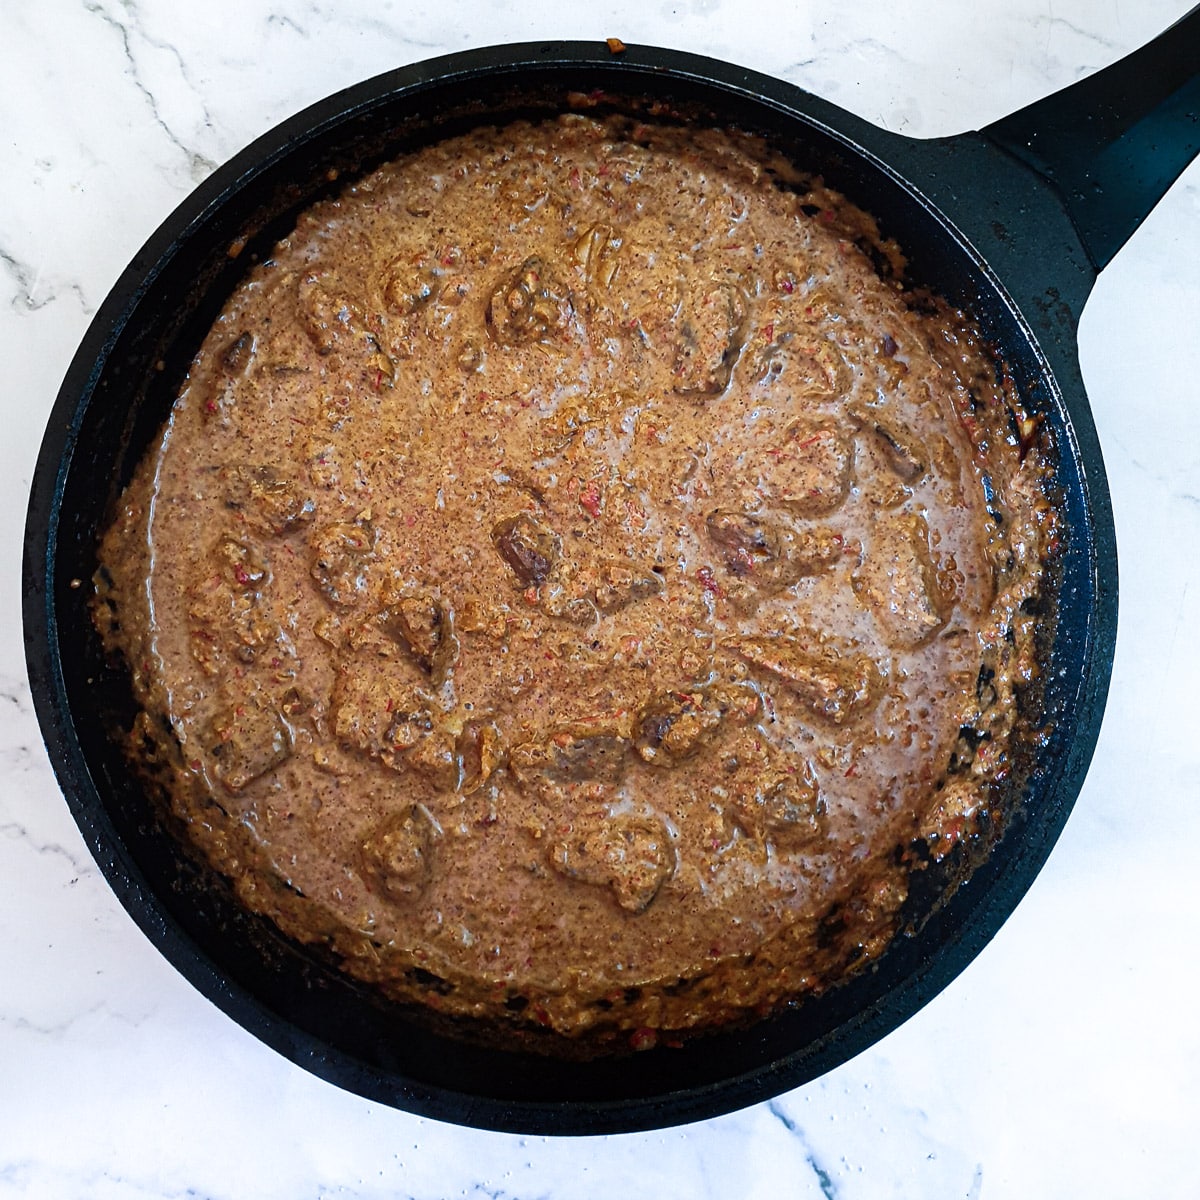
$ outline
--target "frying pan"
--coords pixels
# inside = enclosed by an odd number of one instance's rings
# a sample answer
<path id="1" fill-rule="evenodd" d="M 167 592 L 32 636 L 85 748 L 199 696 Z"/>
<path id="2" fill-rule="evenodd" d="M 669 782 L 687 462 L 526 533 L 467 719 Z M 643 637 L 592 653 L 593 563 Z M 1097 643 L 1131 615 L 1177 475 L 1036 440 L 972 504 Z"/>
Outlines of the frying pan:
<path id="1" fill-rule="evenodd" d="M 50 756 L 74 818 L 115 893 L 160 951 L 200 990 L 251 1032 L 309 1070 L 345 1088 L 400 1108 L 462 1124 L 512 1131 L 569 1134 L 633 1131 L 710 1117 L 797 1086 L 850 1058 L 916 1012 L 968 964 L 1012 911 L 1045 861 L 1080 790 L 1096 740 L 1111 668 L 1117 604 L 1115 538 L 1101 455 L 1075 356 L 1077 320 L 1096 276 L 1200 148 L 1200 9 L 1114 67 L 976 133 L 924 142 L 889 134 L 781 81 L 709 59 L 637 46 L 618 54 L 591 43 L 524 44 L 454 55 L 385 74 L 315 105 L 261 138 L 209 178 L 148 240 L 101 307 L 67 373 L 49 422 L 32 484 L 23 569 L 25 642 L 32 692 Z M 873 214 L 909 255 L 909 277 L 973 311 L 1054 440 L 1066 538 L 1056 629 L 1042 701 L 1052 728 L 1005 833 L 966 882 L 950 881 L 869 973 L 753 1026 L 627 1057 L 580 1063 L 465 1043 L 416 1023 L 240 907 L 225 882 L 196 861 L 164 817 L 160 798 L 128 770 L 119 734 L 133 712 L 127 678 L 103 656 L 86 609 L 98 536 L 132 470 L 164 420 L 198 344 L 246 268 L 290 228 L 300 210 L 382 159 L 480 123 L 559 110 L 579 100 L 654 105 L 755 131 Z"/>

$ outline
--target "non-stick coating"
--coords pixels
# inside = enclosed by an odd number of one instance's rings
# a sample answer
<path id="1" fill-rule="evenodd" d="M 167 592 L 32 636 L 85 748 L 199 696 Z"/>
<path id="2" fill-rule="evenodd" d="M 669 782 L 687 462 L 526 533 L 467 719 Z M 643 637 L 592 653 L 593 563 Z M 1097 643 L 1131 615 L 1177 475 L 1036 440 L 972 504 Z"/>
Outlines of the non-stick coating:
<path id="1" fill-rule="evenodd" d="M 31 496 L 25 559 L 26 646 L 34 697 L 52 759 L 76 821 L 122 903 L 175 966 L 237 1021 L 299 1064 L 348 1089 L 393 1105 L 459 1123 L 526 1132 L 588 1133 L 649 1128 L 712 1116 L 797 1086 L 848 1059 L 922 1007 L 978 953 L 1024 894 L 1062 828 L 1090 760 L 1107 685 L 1115 623 L 1115 549 L 1102 468 L 1072 352 L 1052 348 L 1057 380 L 1026 319 L 989 267 L 938 210 L 902 179 L 903 161 L 887 167 L 838 128 L 869 141 L 869 127 L 787 85 L 703 58 L 635 49 L 618 59 L 591 45 L 559 44 L 474 52 L 394 72 L 331 98 L 270 133 L 210 178 L 159 230 L 130 266 L 99 313 L 66 377 L 42 449 Z M 677 1049 L 657 1048 L 627 1058 L 580 1064 L 476 1047 L 422 1029 L 237 905 L 227 885 L 191 857 L 161 815 L 161 806 L 129 772 L 114 732 L 132 713 L 127 679 L 103 657 L 86 609 L 98 535 L 124 482 L 163 421 L 200 340 L 244 270 L 288 230 L 298 211 L 374 161 L 470 125 L 561 107 L 598 92 L 666 100 L 672 109 L 756 130 L 873 213 L 909 254 L 914 278 L 975 311 L 1033 405 L 1053 429 L 1069 537 L 1056 640 L 1045 700 L 1055 725 L 1021 809 L 988 860 L 910 937 L 897 939 L 875 969 L 793 1011 Z M 914 165 L 928 176 L 928 161 L 914 149 Z M 1071 258 L 1069 230 L 1055 233 Z M 1059 323 L 1074 335 L 1070 309 Z"/>

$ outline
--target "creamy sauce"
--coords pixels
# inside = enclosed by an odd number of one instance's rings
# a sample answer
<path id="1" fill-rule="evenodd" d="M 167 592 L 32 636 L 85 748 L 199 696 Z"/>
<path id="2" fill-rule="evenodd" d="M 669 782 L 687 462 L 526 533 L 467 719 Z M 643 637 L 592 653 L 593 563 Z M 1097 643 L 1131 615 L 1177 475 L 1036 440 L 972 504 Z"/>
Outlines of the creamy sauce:
<path id="1" fill-rule="evenodd" d="M 1034 676 L 1032 624 L 1021 605 L 1039 592 L 1052 518 L 1030 423 L 965 321 L 878 272 L 899 259 L 866 216 L 816 185 L 780 187 L 748 138 L 571 118 L 460 137 L 384 167 L 311 211 L 233 296 L 201 350 L 164 436 L 143 465 L 103 546 L 98 622 L 129 661 L 146 712 L 168 718 L 176 811 L 246 901 L 299 939 L 329 941 L 352 973 L 441 1010 L 572 1033 L 618 1028 L 649 1038 L 739 1018 L 833 983 L 886 946 L 905 895 L 903 855 L 919 839 L 937 856 L 966 835 L 1009 769 L 1015 687 Z"/>

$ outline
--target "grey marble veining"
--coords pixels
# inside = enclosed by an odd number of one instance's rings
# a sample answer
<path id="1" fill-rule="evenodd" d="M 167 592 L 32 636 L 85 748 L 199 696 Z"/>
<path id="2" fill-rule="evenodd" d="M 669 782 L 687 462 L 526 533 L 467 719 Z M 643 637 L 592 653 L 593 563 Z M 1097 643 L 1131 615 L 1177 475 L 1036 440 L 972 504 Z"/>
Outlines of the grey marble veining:
<path id="1" fill-rule="evenodd" d="M 357 5 L 286 0 L 177 5 L 167 0 L 0 0 L 0 406 L 0 486 L 8 492 L 0 548 L 9 565 L 0 582 L 0 950 L 0 1197 L 124 1200 L 334 1197 L 493 1200 L 635 1197 L 850 1199 L 1196 1196 L 1192 1146 L 1200 1118 L 1200 1025 L 1194 1017 L 1195 912 L 1200 905 L 1200 751 L 1194 681 L 1200 676 L 1200 343 L 1200 169 L 1192 167 L 1101 277 L 1080 326 L 1081 359 L 1110 475 L 1121 555 L 1122 614 L 1111 698 L 1092 773 L 1051 862 L 993 943 L 951 987 L 897 1032 L 827 1077 L 769 1102 L 701 1125 L 617 1138 L 526 1138 L 464 1130 L 393 1111 L 330 1087 L 266 1049 L 203 999 L 161 959 L 121 909 L 89 856 L 48 768 L 23 672 L 19 573 L 24 507 L 41 432 L 61 378 L 92 314 L 139 245 L 200 179 L 277 121 L 330 93 L 383 70 L 449 51 L 503 41 L 617 36 L 715 55 L 785 78 L 888 128 L 920 137 L 983 125 L 1122 56 L 1186 12 L 1188 0 L 987 0 L 834 4 L 700 0 L 504 6 L 473 1 Z"/>

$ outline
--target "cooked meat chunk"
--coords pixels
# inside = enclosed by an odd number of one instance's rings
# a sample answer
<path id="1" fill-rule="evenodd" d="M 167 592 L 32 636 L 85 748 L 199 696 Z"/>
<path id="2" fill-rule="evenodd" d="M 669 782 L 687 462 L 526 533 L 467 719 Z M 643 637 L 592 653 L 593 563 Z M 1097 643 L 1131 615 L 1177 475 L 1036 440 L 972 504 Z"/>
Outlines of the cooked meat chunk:
<path id="1" fill-rule="evenodd" d="M 304 326 L 316 349 L 323 355 L 352 348 L 367 348 L 366 316 L 359 304 L 337 290 L 338 284 L 334 279 L 312 274 L 301 276 L 297 291 L 297 300 Z"/>
<path id="2" fill-rule="evenodd" d="M 820 833 L 823 808 L 816 779 L 810 764 L 802 759 L 787 767 L 775 766 L 766 770 L 748 787 L 738 793 L 736 803 L 738 819 L 754 836 L 771 841 L 784 848 L 794 848 L 811 840 Z"/>
<path id="3" fill-rule="evenodd" d="M 528 513 L 523 512 L 498 522 L 492 530 L 492 540 L 497 550 L 523 586 L 538 586 L 546 581 L 560 556 L 561 542 L 557 535 Z"/>
<path id="4" fill-rule="evenodd" d="M 316 508 L 312 498 L 301 490 L 294 479 L 283 475 L 272 465 L 252 467 L 230 467 L 224 473 L 227 492 L 226 505 L 239 513 L 249 526 L 266 534 L 281 535 L 292 532 L 312 519 Z"/>
<path id="5" fill-rule="evenodd" d="M 830 340 L 784 329 L 759 351 L 755 367 L 754 380 L 761 385 L 784 386 L 799 399 L 827 400 L 845 393 L 849 389 L 850 371 L 843 352 Z"/>
<path id="6" fill-rule="evenodd" d="M 509 760 L 509 768 L 522 785 L 547 781 L 553 784 L 570 784 L 594 781 L 612 783 L 618 782 L 625 770 L 628 739 L 610 730 L 593 731 L 560 730 L 543 741 L 524 743 L 513 747 Z"/>
<path id="7" fill-rule="evenodd" d="M 358 753 L 398 772 L 413 771 L 444 793 L 457 790 L 460 775 L 455 736 L 444 726 L 443 716 L 424 687 L 378 676 L 371 673 L 369 655 L 353 661 L 338 674 L 329 705 L 333 737 L 343 749 Z"/>
<path id="8" fill-rule="evenodd" d="M 899 418 L 867 406 L 856 406 L 849 412 L 853 420 L 872 440 L 887 468 L 904 484 L 914 484 L 924 476 L 928 468 L 929 456 L 921 441 Z"/>
<path id="9" fill-rule="evenodd" d="M 209 756 L 215 776 L 229 792 L 240 792 L 255 780 L 273 770 L 288 758 L 292 749 L 291 731 L 277 710 L 256 698 L 247 698 L 216 714 L 209 723 L 204 747 Z"/>
<path id="10" fill-rule="evenodd" d="M 375 758 L 410 749 L 433 730 L 433 711 L 430 697 L 416 684 L 394 681 L 371 671 L 369 661 L 353 660 L 338 673 L 329 704 L 333 733 L 339 745 Z"/>
<path id="11" fill-rule="evenodd" d="M 428 813 L 419 806 L 411 805 L 392 816 L 382 820 L 361 843 L 360 860 L 370 886 L 382 890 L 390 900 L 409 903 L 419 896 L 430 882 L 435 833 Z"/>
<path id="12" fill-rule="evenodd" d="M 541 609 L 549 616 L 579 627 L 588 627 L 598 619 L 599 611 L 596 604 L 591 598 L 584 596 L 573 596 L 565 588 L 555 587 L 547 590 L 542 596 L 540 602 Z"/>
<path id="13" fill-rule="evenodd" d="M 946 617 L 940 607 L 943 603 L 929 549 L 928 530 L 924 519 L 915 514 L 876 519 L 863 563 L 853 578 L 855 590 L 871 611 L 889 645 L 907 648 L 918 646 L 929 639 L 944 625 Z"/>
<path id="14" fill-rule="evenodd" d="M 733 575 L 785 585 L 796 581 L 800 573 L 792 569 L 784 554 L 783 534 L 778 526 L 756 515 L 725 510 L 715 510 L 706 517 L 706 528 L 709 536 L 721 550 L 726 570 Z"/>
<path id="15" fill-rule="evenodd" d="M 385 302 L 390 310 L 402 316 L 410 316 L 421 310 L 435 298 L 440 287 L 438 272 L 423 260 L 415 263 L 398 258 L 392 262 L 385 271 L 382 291 Z"/>
<path id="16" fill-rule="evenodd" d="M 220 577 L 203 580 L 192 592 L 187 614 L 192 656 L 210 676 L 220 672 L 224 655 L 228 654 L 241 663 L 250 664 L 267 649 L 276 655 L 288 653 L 282 629 L 276 615 L 261 593 L 231 586 Z"/>
<path id="17" fill-rule="evenodd" d="M 228 535 L 219 540 L 209 557 L 196 564 L 200 569 L 186 593 L 191 656 L 210 675 L 218 673 L 228 654 L 241 663 L 251 663 L 265 650 L 277 655 L 291 653 L 285 645 L 283 632 L 269 595 L 270 573 L 265 559 L 255 544 Z"/>
<path id="18" fill-rule="evenodd" d="M 853 443 L 834 427 L 800 422 L 791 428 L 782 443 L 767 450 L 761 469 L 764 487 L 775 502 L 804 517 L 827 515 L 839 508 L 846 499 L 851 483 L 853 460 Z"/>
<path id="19" fill-rule="evenodd" d="M 311 576 L 327 599 L 336 605 L 345 606 L 356 602 L 364 590 L 366 581 L 365 569 L 374 552 L 375 533 L 370 524 L 364 521 L 331 523 L 314 531 L 310 540 Z"/>
<path id="20" fill-rule="evenodd" d="M 895 425 L 876 420 L 872 428 L 888 466 L 904 483 L 913 484 L 925 473 L 927 457 L 916 436 Z"/>
<path id="21" fill-rule="evenodd" d="M 879 669 L 872 660 L 864 656 L 842 658 L 828 650 L 814 651 L 792 637 L 731 639 L 729 645 L 736 653 L 753 665 L 764 669 L 784 682 L 813 715 L 839 726 L 855 720 L 874 707 L 880 696 L 881 678 Z"/>
<path id="22" fill-rule="evenodd" d="M 645 911 L 675 870 L 675 850 L 665 824 L 658 818 L 622 814 L 594 823 L 581 823 L 584 827 L 551 848 L 550 861 L 557 870 L 566 876 L 591 884 L 611 887 L 616 902 L 622 909 L 635 914 Z"/>
<path id="23" fill-rule="evenodd" d="M 715 510 L 706 517 L 706 529 L 709 537 L 719 548 L 726 572 L 767 591 L 776 591 L 792 585 L 802 578 L 820 573 L 840 558 L 843 549 L 842 536 L 826 528 L 799 528 L 755 514 L 726 510 Z"/>
<path id="24" fill-rule="evenodd" d="M 671 767 L 696 754 L 717 732 L 727 711 L 719 696 L 701 691 L 672 691 L 653 698 L 640 709 L 635 720 L 635 749 L 643 760 L 654 765 Z"/>
<path id="25" fill-rule="evenodd" d="M 428 675 L 435 686 L 443 684 L 459 658 L 460 646 L 455 632 L 453 614 L 449 606 L 440 596 L 423 589 L 413 589 L 408 591 L 387 592 L 384 597 L 385 606 L 380 612 L 380 621 L 384 628 L 404 646 L 415 664 Z"/>
<path id="26" fill-rule="evenodd" d="M 675 369 L 678 391 L 714 394 L 725 390 L 740 350 L 746 316 L 746 301 L 740 289 L 733 284 L 721 283 L 688 298 L 678 325 Z"/>
<path id="27" fill-rule="evenodd" d="M 495 341 L 507 346 L 518 346 L 536 341 L 543 341 L 567 326 L 571 310 L 569 298 L 564 288 L 554 279 L 546 262 L 537 256 L 527 259 L 513 272 L 502 280 L 492 294 L 487 311 L 488 327 Z"/>

